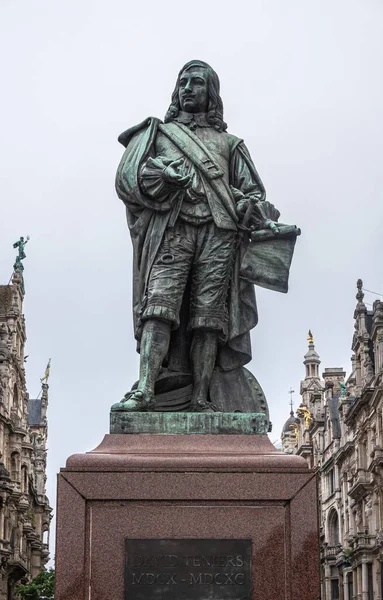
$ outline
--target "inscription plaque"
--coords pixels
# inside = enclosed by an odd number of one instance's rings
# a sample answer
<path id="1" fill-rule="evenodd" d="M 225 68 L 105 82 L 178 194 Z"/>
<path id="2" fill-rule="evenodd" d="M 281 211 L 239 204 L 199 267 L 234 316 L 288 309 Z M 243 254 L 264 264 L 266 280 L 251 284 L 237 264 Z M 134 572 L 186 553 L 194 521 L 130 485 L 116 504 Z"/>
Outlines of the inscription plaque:
<path id="1" fill-rule="evenodd" d="M 248 539 L 125 539 L 125 600 L 251 600 L 251 567 L 252 541 Z"/>

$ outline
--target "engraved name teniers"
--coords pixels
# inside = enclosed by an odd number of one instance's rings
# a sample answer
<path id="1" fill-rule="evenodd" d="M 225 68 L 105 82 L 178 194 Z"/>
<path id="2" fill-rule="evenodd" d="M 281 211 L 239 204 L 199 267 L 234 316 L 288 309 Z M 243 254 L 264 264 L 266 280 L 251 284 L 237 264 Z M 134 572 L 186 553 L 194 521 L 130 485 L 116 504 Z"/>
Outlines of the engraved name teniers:
<path id="1" fill-rule="evenodd" d="M 226 597 L 233 600 L 237 598 L 243 600 L 251 597 L 251 540 L 242 539 L 238 540 L 195 539 L 137 540 L 127 539 L 125 571 L 126 575 L 126 598 L 139 600 L 148 596 L 162 598 L 166 600 L 174 597 L 187 599 L 208 597 L 220 599 Z"/>

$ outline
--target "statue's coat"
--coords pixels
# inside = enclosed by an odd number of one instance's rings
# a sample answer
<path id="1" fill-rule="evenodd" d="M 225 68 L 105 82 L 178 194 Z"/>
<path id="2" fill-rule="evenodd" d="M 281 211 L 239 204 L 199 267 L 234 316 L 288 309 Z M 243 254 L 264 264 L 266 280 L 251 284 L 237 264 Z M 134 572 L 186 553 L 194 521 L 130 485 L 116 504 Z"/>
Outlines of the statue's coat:
<path id="1" fill-rule="evenodd" d="M 154 155 L 154 145 L 161 120 L 154 118 L 149 118 L 120 135 L 119 140 L 126 148 L 118 169 L 116 179 L 116 191 L 126 205 L 127 219 L 133 245 L 133 304 L 135 335 L 139 343 L 142 329 L 141 315 L 150 270 L 157 253 L 167 226 L 176 220 L 180 206 L 180 198 L 183 192 L 178 190 L 169 193 L 164 201 L 159 202 L 143 193 L 139 183 L 139 169 L 145 159 Z M 229 289 L 228 306 L 229 318 L 227 338 L 219 348 L 217 359 L 217 366 L 224 371 L 235 369 L 248 363 L 251 359 L 250 331 L 257 323 L 258 316 L 254 288 L 253 284 L 239 278 L 241 262 L 247 241 L 239 232 L 238 245 Z M 229 183 L 244 193 L 256 190 L 259 200 L 264 200 L 265 190 L 245 145 L 236 136 L 230 136 L 232 148 L 229 167 Z"/>

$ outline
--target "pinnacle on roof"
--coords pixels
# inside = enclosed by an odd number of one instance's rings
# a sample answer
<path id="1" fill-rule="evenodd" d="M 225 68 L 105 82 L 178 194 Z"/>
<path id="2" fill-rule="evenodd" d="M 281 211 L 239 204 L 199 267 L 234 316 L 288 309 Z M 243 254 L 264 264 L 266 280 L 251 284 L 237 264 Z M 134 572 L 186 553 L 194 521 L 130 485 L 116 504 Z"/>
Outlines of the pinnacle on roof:
<path id="1" fill-rule="evenodd" d="M 312 334 L 311 330 L 309 330 L 307 339 L 309 343 L 309 348 L 305 355 L 304 356 L 304 364 L 306 364 L 309 362 L 314 362 L 319 364 L 320 362 L 319 356 L 315 349 L 313 334 Z"/>
<path id="2" fill-rule="evenodd" d="M 354 319 L 358 313 L 365 313 L 367 312 L 367 308 L 363 300 L 364 299 L 363 286 L 363 282 L 360 278 L 357 281 L 357 292 L 356 296 L 357 304 L 354 314 Z"/>
<path id="3" fill-rule="evenodd" d="M 358 279 L 357 282 L 357 290 L 356 299 L 359 301 L 363 301 L 364 295 L 363 290 L 362 292 L 363 286 L 363 281 L 360 279 Z"/>
<path id="4" fill-rule="evenodd" d="M 289 401 L 290 407 L 290 416 L 292 416 L 294 415 L 293 406 L 293 395 L 295 392 L 292 388 L 291 386 L 289 392 L 290 398 L 290 403 Z"/>

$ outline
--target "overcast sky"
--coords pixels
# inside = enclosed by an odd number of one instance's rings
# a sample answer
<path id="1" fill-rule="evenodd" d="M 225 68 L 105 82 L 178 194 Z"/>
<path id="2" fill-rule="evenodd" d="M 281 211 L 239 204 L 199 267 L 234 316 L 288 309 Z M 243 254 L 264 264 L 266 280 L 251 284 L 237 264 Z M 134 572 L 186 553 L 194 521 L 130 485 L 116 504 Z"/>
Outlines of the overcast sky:
<path id="1" fill-rule="evenodd" d="M 295 408 L 299 405 L 299 383 L 304 374 L 302 360 L 307 348 L 307 331 L 311 327 L 323 367 L 343 366 L 349 373 L 357 277 L 372 291 L 383 292 L 383 275 L 381 266 L 383 214 L 381 191 L 383 187 L 382 151 L 383 123 L 382 47 L 383 7 L 382 0 L 277 0 L 195 1 L 188 3 L 117 0 L 0 0 L 1 110 L 0 170 L 1 174 L 0 248 L 0 283 L 8 283 L 15 255 L 12 244 L 21 235 L 31 235 L 25 259 L 28 391 L 35 398 L 48 358 L 52 357 L 49 414 L 48 494 L 55 507 L 55 475 L 70 454 L 92 450 L 108 431 L 109 405 L 119 400 L 137 378 L 138 363 L 132 331 L 131 298 L 131 246 L 123 205 L 114 191 L 115 172 L 124 148 L 117 143 L 117 134 L 151 115 L 164 117 L 180 66 L 195 57 L 210 63 L 220 76 L 226 119 L 230 132 L 244 138 L 266 187 L 268 199 L 280 209 L 282 222 L 301 226 L 291 272 L 288 295 L 258 289 L 259 324 L 252 334 L 253 358 L 250 368 L 265 390 L 274 427 L 271 439 L 276 440 L 289 413 L 289 387 L 295 388 Z M 376 296 L 366 293 L 366 301 L 372 303 Z"/>

